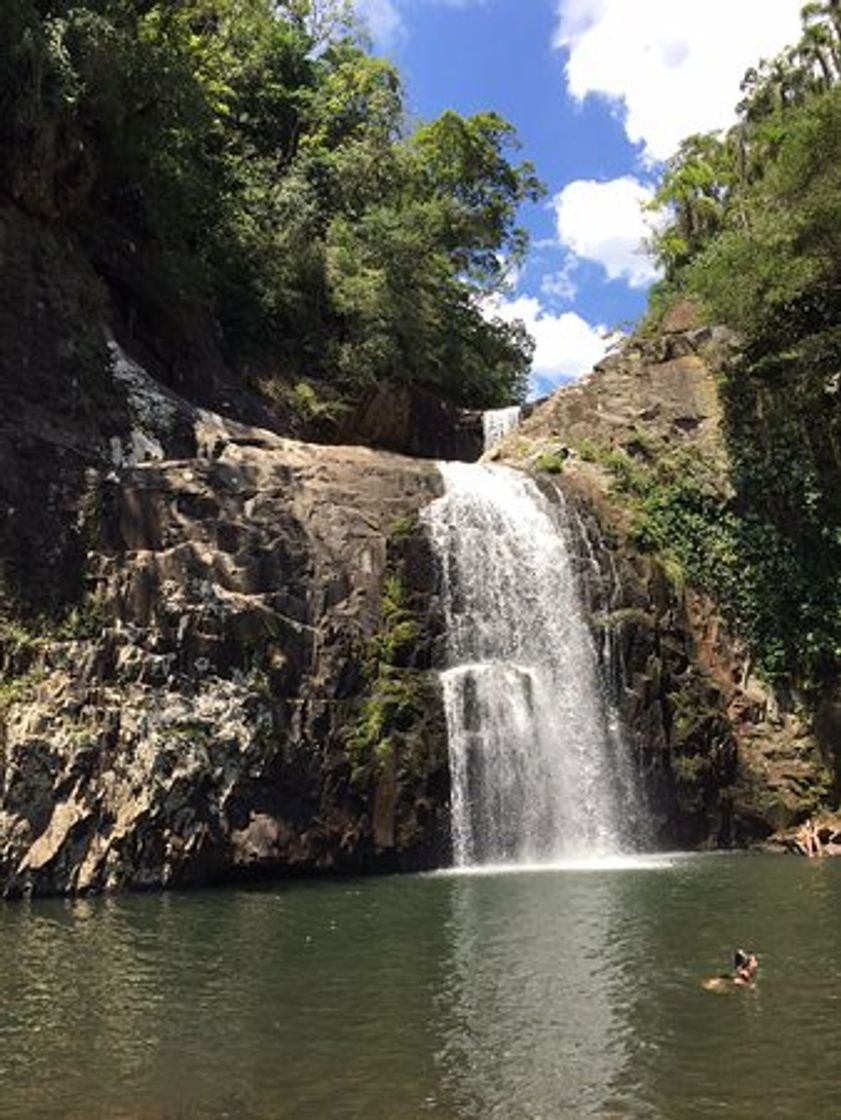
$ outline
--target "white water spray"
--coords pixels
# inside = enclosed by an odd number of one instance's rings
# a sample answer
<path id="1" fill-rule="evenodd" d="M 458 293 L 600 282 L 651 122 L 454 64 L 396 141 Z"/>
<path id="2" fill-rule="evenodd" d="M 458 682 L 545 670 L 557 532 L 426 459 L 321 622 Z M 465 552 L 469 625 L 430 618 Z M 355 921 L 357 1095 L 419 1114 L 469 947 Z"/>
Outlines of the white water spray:
<path id="1" fill-rule="evenodd" d="M 609 734 L 591 637 L 583 617 L 558 511 L 527 476 L 504 467 L 442 463 L 446 494 L 428 507 L 425 519 L 442 567 L 447 631 L 448 668 L 441 674 L 449 739 L 454 860 L 461 867 L 495 863 L 527 864 L 616 853 L 622 846 L 619 805 L 627 783 L 616 739 Z"/>

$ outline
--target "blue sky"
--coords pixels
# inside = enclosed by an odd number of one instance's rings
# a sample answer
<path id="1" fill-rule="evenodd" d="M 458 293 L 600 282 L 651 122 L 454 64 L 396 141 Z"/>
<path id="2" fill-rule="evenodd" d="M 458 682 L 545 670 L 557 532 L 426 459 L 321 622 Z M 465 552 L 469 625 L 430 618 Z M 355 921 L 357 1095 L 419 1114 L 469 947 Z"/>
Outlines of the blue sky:
<path id="1" fill-rule="evenodd" d="M 650 194 L 663 162 L 685 134 L 729 125 L 739 93 L 739 81 L 746 68 L 797 38 L 802 0 L 620 0 L 356 0 L 377 49 L 393 58 L 403 74 L 411 113 L 425 120 L 450 107 L 464 114 L 494 108 L 515 125 L 523 145 L 519 157 L 532 160 L 549 193 L 541 204 L 524 208 L 521 219 L 532 235 L 532 250 L 515 288 L 496 304 L 498 314 L 522 318 L 537 341 L 532 392 L 545 392 L 554 384 L 586 372 L 602 353 L 609 330 L 639 316 L 645 305 L 645 291 L 656 274 L 639 246 L 646 229 L 639 204 Z"/>

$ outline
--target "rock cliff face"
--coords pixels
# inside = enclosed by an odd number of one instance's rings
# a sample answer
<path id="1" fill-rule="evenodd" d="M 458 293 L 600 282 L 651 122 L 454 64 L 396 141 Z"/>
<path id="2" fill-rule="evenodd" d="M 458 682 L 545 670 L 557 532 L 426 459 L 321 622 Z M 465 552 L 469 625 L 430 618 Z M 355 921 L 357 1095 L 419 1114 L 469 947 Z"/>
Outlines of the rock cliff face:
<path id="1" fill-rule="evenodd" d="M 695 630 L 697 597 L 677 592 L 659 562 L 625 546 L 611 522 L 611 507 L 580 478 L 570 477 L 563 485 L 567 506 L 574 511 L 573 534 L 580 584 L 600 660 L 606 695 L 621 723 L 625 745 L 635 760 L 652 839 L 661 848 L 725 847 L 747 839 L 733 810 L 732 791 L 738 776 L 738 752 L 722 686 L 703 661 L 700 630 Z"/>
<path id="2" fill-rule="evenodd" d="M 345 423 L 344 434 L 354 442 L 362 442 L 366 445 L 429 459 L 476 461 L 483 452 L 483 428 L 481 412 L 460 409 L 418 387 L 392 383 L 379 386 Z"/>
<path id="3" fill-rule="evenodd" d="M 660 844 L 687 847 L 744 844 L 779 835 L 820 805 L 827 792 L 827 760 L 812 727 L 792 705 L 787 706 L 752 675 L 748 652 L 726 625 L 714 600 L 690 587 L 654 552 L 642 550 L 632 536 L 633 510 L 623 498 L 609 465 L 617 460 L 629 470 L 680 450 L 700 457 L 727 485 L 716 374 L 734 351 L 736 341 L 723 330 L 699 327 L 689 307 L 681 306 L 655 338 L 635 340 L 604 360 L 588 378 L 553 395 L 493 455 L 531 468 L 561 490 L 572 510 L 582 586 L 608 689 L 643 778 L 655 834 Z"/>
<path id="4" fill-rule="evenodd" d="M 359 448 L 326 448 L 298 443 L 197 410 L 163 390 L 113 346 L 114 379 L 124 387 L 131 426 L 110 443 L 111 466 L 87 469 L 79 511 L 83 592 L 64 615 L 4 623 L 0 656 L 4 680 L 0 750 L 0 877 L 7 895 L 193 883 L 261 873 L 431 866 L 444 860 L 448 843 L 446 750 L 430 647 L 435 628 L 434 570 L 413 516 L 436 493 L 437 474 L 430 464 Z"/>
<path id="5" fill-rule="evenodd" d="M 101 322 L 120 320 L 71 244 L 18 212 L 0 208 L 0 377 L 0 891 L 10 895 L 205 883 L 257 875 L 421 868 L 447 862 L 449 773 L 437 675 L 442 644 L 437 571 L 416 516 L 441 485 L 432 462 L 356 447 L 299 443 L 266 428 L 257 402 L 236 400 L 211 354 L 203 389 L 196 357 L 168 366 L 164 347 L 152 362 L 157 381 L 103 333 Z M 823 762 L 810 728 L 752 679 L 749 659 L 722 622 L 714 602 L 684 586 L 660 559 L 633 542 L 630 512 L 607 465 L 612 450 L 639 461 L 675 448 L 691 448 L 723 466 L 715 375 L 733 343 L 724 333 L 699 328 L 688 316 L 651 340 L 632 342 L 585 379 L 534 409 L 519 431 L 491 454 L 532 471 L 567 503 L 586 603 L 607 686 L 641 773 L 657 843 L 668 847 L 743 843 L 792 824 L 819 803 Z M 419 424 L 440 440 L 433 453 L 469 457 L 478 450 L 478 418 L 445 416 L 434 402 L 401 399 L 392 416 L 387 397 L 370 401 L 351 437 L 421 451 Z M 832 735 L 841 706 L 828 701 L 818 714 L 818 734 Z M 153 354 L 155 341 L 140 339 L 138 353 Z"/>

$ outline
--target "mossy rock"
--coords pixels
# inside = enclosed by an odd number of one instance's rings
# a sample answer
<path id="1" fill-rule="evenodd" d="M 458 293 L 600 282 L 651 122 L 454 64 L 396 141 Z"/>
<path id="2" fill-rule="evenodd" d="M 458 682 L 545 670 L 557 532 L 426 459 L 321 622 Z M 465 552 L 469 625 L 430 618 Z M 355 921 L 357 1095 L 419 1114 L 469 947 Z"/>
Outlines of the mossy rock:
<path id="1" fill-rule="evenodd" d="M 567 448 L 562 448 L 555 451 L 544 451 L 539 453 L 533 464 L 535 470 L 549 474 L 556 475 L 562 473 L 564 466 L 569 454 Z"/>

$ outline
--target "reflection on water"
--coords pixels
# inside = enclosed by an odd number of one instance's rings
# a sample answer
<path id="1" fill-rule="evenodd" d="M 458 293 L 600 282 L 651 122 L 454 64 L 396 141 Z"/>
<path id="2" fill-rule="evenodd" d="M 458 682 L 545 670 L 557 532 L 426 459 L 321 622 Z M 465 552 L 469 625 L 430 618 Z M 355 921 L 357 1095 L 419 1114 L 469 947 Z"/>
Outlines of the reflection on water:
<path id="1" fill-rule="evenodd" d="M 530 875 L 493 881 L 465 878 L 452 883 L 448 965 L 444 987 L 438 1001 L 442 1040 L 443 1084 L 461 1117 L 509 1118 L 515 1106 L 520 1117 L 603 1115 L 611 1083 L 628 1058 L 622 1011 L 622 984 L 615 957 L 610 951 L 612 924 L 621 920 L 611 880 L 602 876 L 592 881 L 553 878 L 541 884 Z"/>
<path id="2" fill-rule="evenodd" d="M 841 964 L 841 865 L 780 858 L 717 857 L 651 861 L 642 867 L 423 877 L 280 888 L 0 907 L 0 1118 L 135 1120 L 273 1120 L 352 1120 L 559 1120 L 576 1117 L 752 1120 L 756 1117 L 832 1120 L 839 1115 Z M 715 995 L 701 990 L 700 978 L 727 966 L 736 943 L 759 951 L 762 969 L 756 991 Z"/>

